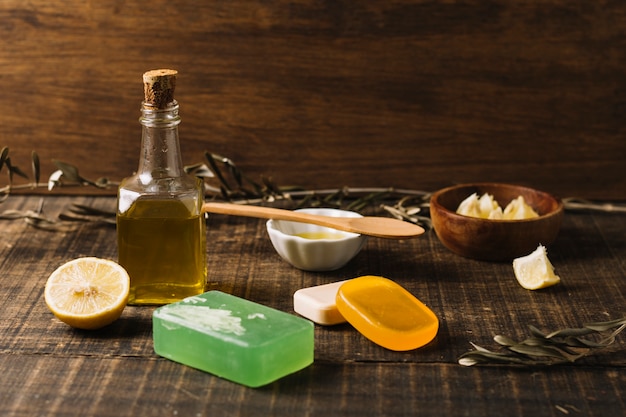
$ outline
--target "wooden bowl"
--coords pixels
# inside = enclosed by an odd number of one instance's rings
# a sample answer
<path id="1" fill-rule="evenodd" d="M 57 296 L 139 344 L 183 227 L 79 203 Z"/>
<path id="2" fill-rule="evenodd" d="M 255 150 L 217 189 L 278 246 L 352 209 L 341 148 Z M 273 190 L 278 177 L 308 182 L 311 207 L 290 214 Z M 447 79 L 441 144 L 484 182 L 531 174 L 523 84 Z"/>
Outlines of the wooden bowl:
<path id="1" fill-rule="evenodd" d="M 432 195 L 430 203 L 430 211 L 433 227 L 440 241 L 452 252 L 468 258 L 491 261 L 507 261 L 531 253 L 539 244 L 548 245 L 556 239 L 561 225 L 563 214 L 563 205 L 560 200 L 545 192 L 521 186 L 497 183 L 475 183 L 458 185 L 439 190 Z M 536 218 L 523 220 L 490 220 L 465 216 L 456 213 L 459 204 L 475 192 L 479 197 L 486 193 L 490 193 L 503 209 L 512 200 L 520 196 L 540 215 Z"/>

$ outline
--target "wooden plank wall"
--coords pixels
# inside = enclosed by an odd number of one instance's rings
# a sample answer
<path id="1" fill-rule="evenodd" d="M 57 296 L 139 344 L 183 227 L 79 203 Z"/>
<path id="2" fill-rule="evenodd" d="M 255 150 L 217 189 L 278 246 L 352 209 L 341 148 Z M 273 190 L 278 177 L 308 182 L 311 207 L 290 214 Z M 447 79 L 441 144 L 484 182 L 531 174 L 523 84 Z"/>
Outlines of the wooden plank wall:
<path id="1" fill-rule="evenodd" d="M 351 186 L 393 187 L 432 190 L 457 182 L 502 181 L 527 184 L 564 196 L 575 195 L 590 198 L 626 199 L 626 116 L 626 3 L 622 0 L 538 0 L 534 1 L 486 0 L 446 1 L 240 0 L 224 1 L 158 0 L 135 2 L 120 0 L 83 1 L 3 0 L 0 4 L 0 146 L 9 146 L 13 164 L 28 168 L 30 151 L 38 151 L 46 176 L 53 171 L 52 158 L 76 164 L 85 177 L 120 179 L 135 170 L 139 151 L 138 110 L 142 96 L 141 73 L 165 66 L 179 70 L 178 94 L 183 122 L 180 129 L 185 164 L 202 162 L 205 150 L 228 156 L 253 180 L 268 175 L 279 185 L 297 184 L 312 188 Z"/>

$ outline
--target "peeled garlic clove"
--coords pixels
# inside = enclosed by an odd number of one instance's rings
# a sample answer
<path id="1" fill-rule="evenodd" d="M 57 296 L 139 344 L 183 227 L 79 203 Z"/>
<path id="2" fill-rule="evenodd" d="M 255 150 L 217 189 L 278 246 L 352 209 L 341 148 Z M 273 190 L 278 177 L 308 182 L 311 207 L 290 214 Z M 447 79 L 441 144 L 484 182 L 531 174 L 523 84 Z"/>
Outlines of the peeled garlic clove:
<path id="1" fill-rule="evenodd" d="M 485 193 L 480 198 L 478 201 L 480 213 L 480 218 L 489 218 L 490 214 L 495 210 L 499 209 L 499 204 L 494 199 L 492 195 Z"/>
<path id="2" fill-rule="evenodd" d="M 478 194 L 474 193 L 468 197 L 460 203 L 456 211 L 457 214 L 474 217 L 480 217 L 480 212 L 478 200 Z"/>
<path id="3" fill-rule="evenodd" d="M 523 196 L 519 196 L 519 197 L 511 201 L 506 207 L 503 213 L 503 219 L 508 220 L 516 220 L 527 219 L 531 218 L 538 217 L 538 215 L 524 200 Z"/>
<path id="4" fill-rule="evenodd" d="M 498 206 L 497 208 L 493 210 L 489 213 L 487 218 L 491 220 L 502 220 L 503 218 L 503 212 L 501 208 L 501 207 Z"/>

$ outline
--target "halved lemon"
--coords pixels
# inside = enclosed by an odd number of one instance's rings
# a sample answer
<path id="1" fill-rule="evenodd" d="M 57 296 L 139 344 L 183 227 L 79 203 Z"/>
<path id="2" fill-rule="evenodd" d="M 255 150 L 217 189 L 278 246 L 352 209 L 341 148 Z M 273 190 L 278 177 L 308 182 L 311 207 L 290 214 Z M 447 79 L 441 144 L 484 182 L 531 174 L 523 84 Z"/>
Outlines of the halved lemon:
<path id="1" fill-rule="evenodd" d="M 551 286 L 560 282 L 560 277 L 555 275 L 553 266 L 547 256 L 546 248 L 540 244 L 537 249 L 530 254 L 513 260 L 513 267 L 515 275 L 520 285 L 525 288 L 531 290 L 539 289 Z"/>
<path id="2" fill-rule="evenodd" d="M 98 329 L 110 324 L 121 316 L 128 299 L 130 283 L 129 275 L 124 268 L 114 261 L 93 257 L 84 257 L 72 260 L 62 265 L 51 274 L 46 283 L 44 296 L 47 306 L 56 317 L 63 322 L 73 327 L 83 329 Z"/>

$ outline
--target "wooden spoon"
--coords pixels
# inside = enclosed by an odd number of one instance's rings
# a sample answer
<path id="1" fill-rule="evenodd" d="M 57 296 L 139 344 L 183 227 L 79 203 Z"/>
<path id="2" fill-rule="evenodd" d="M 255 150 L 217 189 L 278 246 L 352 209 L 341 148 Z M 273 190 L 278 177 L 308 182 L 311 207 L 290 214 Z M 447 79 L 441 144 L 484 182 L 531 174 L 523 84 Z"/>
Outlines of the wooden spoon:
<path id="1" fill-rule="evenodd" d="M 318 215 L 282 209 L 240 204 L 208 202 L 203 204 L 203 212 L 215 213 L 269 219 L 291 221 L 318 225 L 344 231 L 376 237 L 394 239 L 404 239 L 416 237 L 424 233 L 424 229 L 414 224 L 393 218 L 381 217 L 334 217 Z"/>

